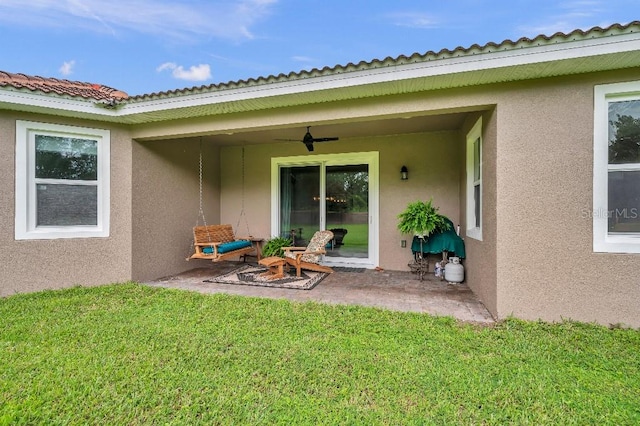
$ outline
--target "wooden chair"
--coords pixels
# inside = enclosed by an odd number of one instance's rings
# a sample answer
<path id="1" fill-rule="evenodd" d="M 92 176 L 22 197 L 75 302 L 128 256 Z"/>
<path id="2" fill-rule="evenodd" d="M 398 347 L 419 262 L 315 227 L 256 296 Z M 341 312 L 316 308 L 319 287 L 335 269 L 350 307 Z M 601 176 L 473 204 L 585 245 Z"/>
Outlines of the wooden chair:
<path id="1" fill-rule="evenodd" d="M 326 245 L 335 237 L 331 231 L 326 230 L 316 232 L 311 239 L 307 247 L 284 247 L 284 258 L 287 264 L 296 268 L 296 274 L 299 278 L 302 269 L 310 270 L 319 272 L 332 273 L 333 271 L 330 267 L 324 266 L 319 264 L 322 255 L 326 253 Z"/>
<path id="2" fill-rule="evenodd" d="M 197 226 L 193 228 L 195 253 L 186 259 L 209 259 L 216 262 L 243 255 L 255 252 L 255 248 L 251 241 L 247 238 L 241 238 L 239 239 L 234 236 L 232 225 L 228 224 L 223 225 L 217 225 Z"/>

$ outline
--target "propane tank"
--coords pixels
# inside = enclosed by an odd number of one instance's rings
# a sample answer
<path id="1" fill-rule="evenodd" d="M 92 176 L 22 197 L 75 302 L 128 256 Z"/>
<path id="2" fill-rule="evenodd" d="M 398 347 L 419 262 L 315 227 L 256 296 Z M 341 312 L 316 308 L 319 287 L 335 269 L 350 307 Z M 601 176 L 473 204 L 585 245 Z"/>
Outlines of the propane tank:
<path id="1" fill-rule="evenodd" d="M 464 279 L 464 268 L 460 261 L 460 257 L 450 257 L 449 262 L 445 265 L 444 272 L 444 276 L 445 280 L 451 283 L 461 283 Z"/>

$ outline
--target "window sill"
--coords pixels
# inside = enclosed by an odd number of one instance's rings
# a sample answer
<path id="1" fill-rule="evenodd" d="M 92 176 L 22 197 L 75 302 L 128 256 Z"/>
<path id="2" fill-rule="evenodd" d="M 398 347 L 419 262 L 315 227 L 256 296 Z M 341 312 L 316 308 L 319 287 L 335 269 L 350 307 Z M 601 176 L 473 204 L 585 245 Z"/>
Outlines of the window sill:
<path id="1" fill-rule="evenodd" d="M 466 230 L 466 236 L 473 239 L 480 241 L 482 241 L 482 229 L 480 228 L 472 228 Z"/>
<path id="2" fill-rule="evenodd" d="M 607 235 L 602 239 L 594 240 L 593 251 L 597 253 L 610 253 L 633 254 L 640 254 L 640 235 L 627 236 L 619 235 Z"/>
<path id="3" fill-rule="evenodd" d="M 108 230 L 96 227 L 85 228 L 81 227 L 67 227 L 63 228 L 40 228 L 28 231 L 20 231 L 16 230 L 15 239 L 18 240 L 47 240 L 60 239 L 83 238 L 102 238 L 110 236 Z"/>

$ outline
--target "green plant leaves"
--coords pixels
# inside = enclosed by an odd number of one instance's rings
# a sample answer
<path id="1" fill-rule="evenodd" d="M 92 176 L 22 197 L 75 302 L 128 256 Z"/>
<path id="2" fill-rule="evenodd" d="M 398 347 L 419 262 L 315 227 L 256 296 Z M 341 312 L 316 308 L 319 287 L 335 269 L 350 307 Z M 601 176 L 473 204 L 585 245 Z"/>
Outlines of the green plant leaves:
<path id="1" fill-rule="evenodd" d="M 289 247 L 293 245 L 292 241 L 290 239 L 281 237 L 275 237 L 268 240 L 265 244 L 262 250 L 262 256 L 265 257 L 277 256 L 278 257 L 284 257 L 283 247 Z"/>
<path id="2" fill-rule="evenodd" d="M 403 233 L 428 236 L 434 232 L 444 231 L 450 228 L 446 217 L 438 213 L 439 208 L 432 206 L 432 199 L 426 202 L 420 201 L 409 203 L 406 209 L 398 215 L 398 229 Z"/>

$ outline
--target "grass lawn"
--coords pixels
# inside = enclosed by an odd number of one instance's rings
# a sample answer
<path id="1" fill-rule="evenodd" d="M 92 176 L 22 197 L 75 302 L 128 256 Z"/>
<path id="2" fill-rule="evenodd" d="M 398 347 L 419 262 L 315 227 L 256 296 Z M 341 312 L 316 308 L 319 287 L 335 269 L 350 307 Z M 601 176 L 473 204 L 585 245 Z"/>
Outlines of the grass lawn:
<path id="1" fill-rule="evenodd" d="M 327 224 L 326 229 L 337 228 L 345 228 L 349 230 L 345 238 L 345 244 L 352 246 L 361 246 L 363 247 L 368 245 L 368 223 L 362 224 Z M 304 233 L 303 236 L 306 240 L 310 239 L 314 231 L 309 231 L 308 228 L 303 225 L 296 224 L 289 227 L 292 229 L 297 229 L 302 228 Z"/>
<path id="2" fill-rule="evenodd" d="M 352 224 L 332 226 L 333 227 L 342 227 L 348 229 L 348 232 L 344 239 L 344 243 L 352 247 L 358 246 L 362 247 L 366 247 L 368 244 L 368 224 Z"/>
<path id="3" fill-rule="evenodd" d="M 218 295 L 207 295 L 128 284 L 17 295 L 0 300 L 0 424 L 280 424 L 575 424 L 640 425 L 640 330 L 613 329 L 572 322 L 553 324 L 508 320 L 489 328 L 457 323 L 453 319 L 351 306 L 345 307 Z"/>

